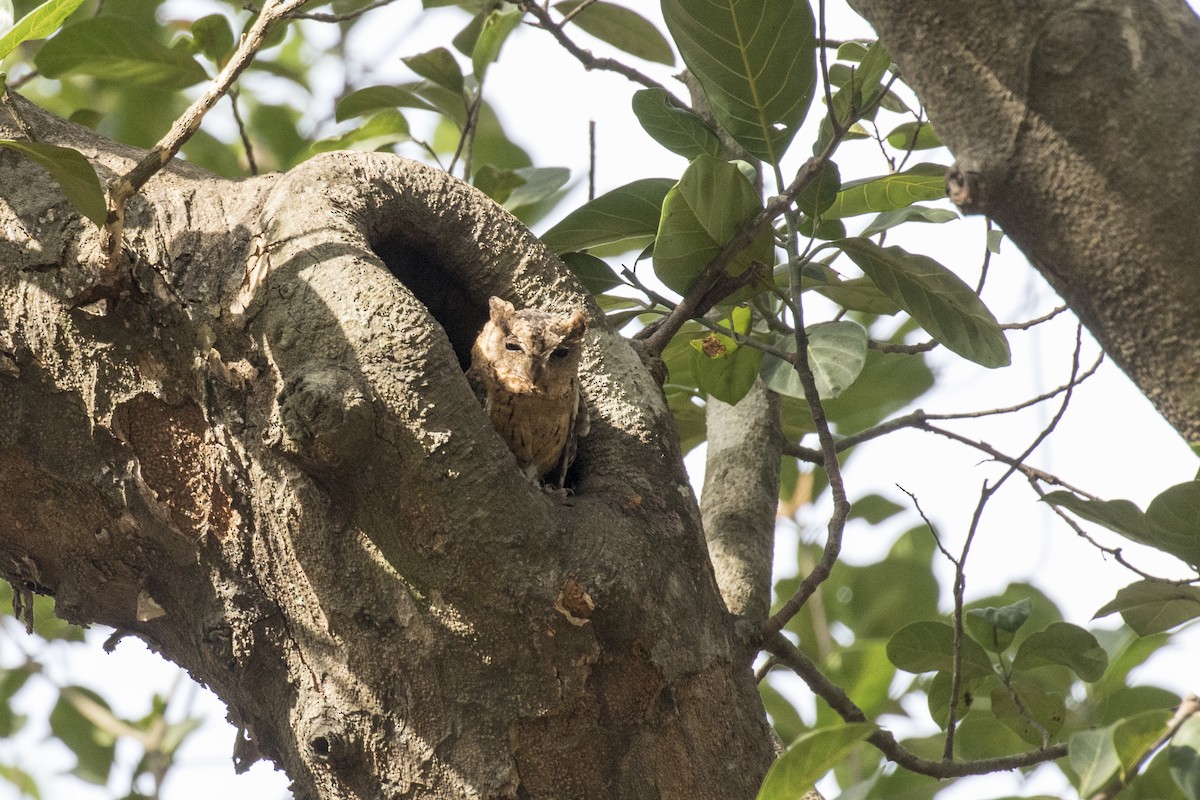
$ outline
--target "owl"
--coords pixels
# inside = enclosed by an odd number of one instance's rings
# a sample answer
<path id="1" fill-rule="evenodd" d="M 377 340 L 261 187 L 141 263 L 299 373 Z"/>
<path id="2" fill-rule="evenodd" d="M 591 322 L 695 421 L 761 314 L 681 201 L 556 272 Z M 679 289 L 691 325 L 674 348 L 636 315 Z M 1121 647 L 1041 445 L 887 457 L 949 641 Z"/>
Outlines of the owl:
<path id="1" fill-rule="evenodd" d="M 582 353 L 582 340 L 588 321 L 582 309 L 561 317 L 533 309 L 515 310 L 513 304 L 497 297 L 489 298 L 490 318 L 473 344 L 467 376 L 496 430 L 505 440 L 529 480 L 552 491 L 562 491 L 568 469 L 575 456 L 577 440 L 588 433 L 590 424 L 587 406 L 579 387 L 578 371 Z"/>

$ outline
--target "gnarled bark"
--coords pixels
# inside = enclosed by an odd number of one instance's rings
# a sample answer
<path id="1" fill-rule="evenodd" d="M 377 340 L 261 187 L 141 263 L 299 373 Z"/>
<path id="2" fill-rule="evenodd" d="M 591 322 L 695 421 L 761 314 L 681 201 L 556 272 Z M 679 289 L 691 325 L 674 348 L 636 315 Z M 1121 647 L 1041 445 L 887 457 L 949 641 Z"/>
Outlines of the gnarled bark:
<path id="1" fill-rule="evenodd" d="M 851 5 L 871 22 L 957 160 L 951 196 L 966 207 L 992 216 L 1068 303 L 1108 353 L 1187 440 L 1200 442 L 1200 224 L 1200 118 L 1197 114 L 1194 87 L 1200 84 L 1200 21 L 1182 0 L 1032 0 L 1023 3 L 901 2 L 894 0 L 850 0 Z"/>
<path id="2" fill-rule="evenodd" d="M 232 183 L 177 163 L 152 180 L 129 205 L 125 234 L 129 279 L 111 296 L 92 299 L 99 238 L 35 164 L 0 150 L 0 408 L 0 552 L 6 577 L 25 589 L 54 594 L 60 614 L 77 622 L 102 622 L 143 638 L 217 692 L 252 739 L 242 756 L 260 753 L 286 768 L 298 797 L 752 798 L 773 753 L 743 645 L 720 601 L 666 406 L 655 383 L 566 271 L 522 226 L 480 194 L 440 172 L 385 154 L 331 154 L 289 172 Z M 595 321 L 588 333 L 583 380 L 594 423 L 579 452 L 574 503 L 568 506 L 529 487 L 467 386 L 461 369 L 491 293 L 555 311 L 587 303 Z M 39 140 L 79 148 L 109 177 L 138 154 L 14 99 L 15 107 Z"/>

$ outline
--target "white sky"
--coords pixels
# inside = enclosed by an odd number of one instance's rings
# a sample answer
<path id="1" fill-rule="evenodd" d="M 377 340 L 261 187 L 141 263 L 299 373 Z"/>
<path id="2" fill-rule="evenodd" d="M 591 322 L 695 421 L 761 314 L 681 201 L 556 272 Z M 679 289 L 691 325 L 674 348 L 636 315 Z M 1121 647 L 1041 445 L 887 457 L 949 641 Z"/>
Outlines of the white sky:
<path id="1" fill-rule="evenodd" d="M 587 121 L 597 120 L 597 192 L 646 176 L 678 176 L 685 164 L 643 134 L 629 108 L 630 85 L 622 77 L 586 72 L 536 30 L 519 30 L 489 74 L 489 93 L 514 139 L 528 148 L 538 166 L 568 166 L 581 181 L 587 169 Z M 1079 391 L 1064 422 L 1030 462 L 1102 497 L 1126 497 L 1142 505 L 1168 485 L 1193 478 L 1198 464 L 1182 441 L 1116 368 L 1108 364 Z M 994 500 L 969 560 L 969 597 L 986 596 L 1019 579 L 1036 584 L 1060 604 L 1069 621 L 1086 626 L 1093 612 L 1136 577 L 1104 558 L 1049 515 L 1019 480 Z M 846 474 L 851 499 L 876 491 L 905 504 L 895 482 L 915 493 L 946 539 L 955 543 L 966 529 L 982 481 L 998 473 L 972 452 L 930 435 L 899 433 L 861 447 Z M 1073 321 L 1060 319 L 1031 333 L 1012 332 L 1013 367 L 990 373 L 937 350 L 931 357 L 940 377 L 937 391 L 919 401 L 926 411 L 965 411 L 1016 403 L 1065 382 L 1074 335 Z M 247 776 L 235 776 L 230 764 L 233 730 L 222 722 L 224 707 L 207 691 L 186 689 L 192 709 L 212 718 L 184 751 L 163 795 L 166 800 L 218 797 L 287 797 L 285 777 L 260 763 Z M 45 676 L 57 684 L 78 683 L 96 688 L 126 716 L 146 714 L 150 690 L 166 693 L 179 672 L 129 638 L 110 656 L 99 651 L 103 633 L 92 633 L 93 648 L 51 647 Z M 372 64 L 366 84 L 408 78 L 398 59 L 444 44 L 463 21 L 447 12 L 414 25 L 419 3 L 407 0 L 373 13 L 371 31 L 346 48 L 356 65 Z M 993 262 L 984 300 L 1002 321 L 1028 320 L 1060 303 L 1008 241 Z M 982 221 L 973 219 L 891 235 L 889 242 L 935 257 L 973 283 L 982 255 Z M 1195 670 L 1200 644 L 1191 630 L 1134 677 L 1179 692 L 1200 690 Z M 15 743 L 0 742 L 0 763 L 24 757 L 23 767 L 44 776 L 69 769 L 73 759 L 62 747 L 29 747 L 46 732 L 33 724 Z M 1054 412 L 1046 410 L 957 429 L 973 433 L 1008 452 L 1020 452 Z M 873 530 L 857 522 L 847 529 L 845 559 L 857 564 L 875 559 L 898 533 L 917 523 L 916 514 L 906 513 L 901 521 Z M 1061 783 L 1021 785 L 1004 776 L 965 783 L 938 796 L 946 800 L 1012 793 L 1061 792 Z M 818 507 L 803 514 L 804 531 L 783 523 L 779 535 L 779 567 L 793 570 L 796 536 L 812 537 L 822 529 L 829 509 Z M 1177 574 L 1175 560 L 1099 532 L 1105 543 L 1124 546 L 1146 570 Z M 830 37 L 870 36 L 869 28 L 835 1 L 828 12 Z M 0 633 L 0 665 L 12 665 L 29 643 L 10 626 Z M 881 160 L 864 154 L 862 159 L 839 158 L 843 179 L 883 172 Z M 103 798 L 106 794 L 80 789 L 76 782 L 43 781 L 44 797 Z M 44 716 L 51 692 L 31 685 L 21 696 L 27 714 Z M 331 94 L 343 84 L 338 60 L 330 57 L 317 64 Z M 189 19 L 200 15 L 198 0 L 175 0 L 171 13 Z M 627 0 L 625 4 L 654 19 L 658 5 Z M 688 466 L 698 487 L 703 459 L 692 457 Z M 804 150 L 812 135 L 806 130 L 797 137 L 796 151 Z M 666 83 L 669 71 L 637 64 Z M 1089 364 L 1097 349 L 1089 338 L 1083 362 Z M 0 800 L 16 796 L 0 788 Z"/>

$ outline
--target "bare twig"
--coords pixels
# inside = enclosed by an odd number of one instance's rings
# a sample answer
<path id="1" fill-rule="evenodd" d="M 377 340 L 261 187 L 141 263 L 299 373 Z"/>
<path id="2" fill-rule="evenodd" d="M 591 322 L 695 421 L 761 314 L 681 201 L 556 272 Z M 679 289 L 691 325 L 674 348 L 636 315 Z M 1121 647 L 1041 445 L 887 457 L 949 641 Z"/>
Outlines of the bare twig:
<path id="1" fill-rule="evenodd" d="M 353 11 L 337 14 L 314 12 L 309 13 L 296 11 L 287 16 L 291 19 L 302 19 L 325 23 L 337 23 L 354 20 L 370 11 L 392 4 L 396 0 L 376 0 L 376 1 Z M 246 1 L 243 5 L 243 9 L 255 14 L 260 13 L 259 9 L 252 3 Z"/>
<path id="2" fill-rule="evenodd" d="M 868 346 L 881 352 L 905 354 L 917 354 L 930 351 L 938 347 L 940 343 L 934 340 L 910 344 L 902 344 L 873 340 L 869 340 Z M 1001 330 L 1027 330 L 1052 319 L 1067 310 L 1067 305 L 1062 305 L 1049 312 L 1038 317 L 1020 322 L 1000 324 Z"/>
<path id="3" fill-rule="evenodd" d="M 250 29 L 244 36 L 237 50 L 199 98 L 175 121 L 170 130 L 141 161 L 128 172 L 112 180 L 108 188 L 108 215 L 102 237 L 102 244 L 105 257 L 104 278 L 112 279 L 119 265 L 123 239 L 125 202 L 172 159 L 199 127 L 204 116 L 221 98 L 262 47 L 270 30 L 279 22 L 303 5 L 308 0 L 279 0 L 266 5 Z"/>
<path id="4" fill-rule="evenodd" d="M 538 5 L 534 0 L 518 0 L 517 6 L 537 20 L 537 26 L 551 34 L 567 52 L 578 60 L 586 70 L 597 70 L 610 71 L 621 75 L 632 81 L 648 88 L 657 88 L 667 92 L 669 100 L 680 106 L 684 105 L 661 84 L 637 70 L 613 59 L 596 57 L 589 51 L 578 46 L 566 33 L 562 23 L 554 22 L 547 10 Z"/>
<path id="5" fill-rule="evenodd" d="M 249 170 L 252 175 L 258 175 L 258 169 L 255 157 L 253 151 L 253 147 L 248 135 L 246 127 L 240 113 L 238 101 L 239 97 L 239 92 L 232 89 L 229 93 L 232 111 L 246 157 Z"/>
<path id="6" fill-rule="evenodd" d="M 977 534 L 984 510 L 990 500 L 1009 477 L 1018 472 L 1025 460 L 1055 429 L 1069 405 L 1080 370 L 1080 356 L 1082 348 L 1082 327 L 1078 325 L 1071 374 L 1058 411 L 1046 426 L 1008 468 L 994 484 L 988 484 L 985 480 L 959 558 L 954 561 L 955 575 L 953 590 L 954 603 L 953 626 L 954 630 L 950 695 L 944 753 L 945 758 L 950 759 L 953 753 L 958 701 L 961 688 L 961 645 L 964 634 L 963 612 L 966 579 L 965 571 L 970 549 Z"/>

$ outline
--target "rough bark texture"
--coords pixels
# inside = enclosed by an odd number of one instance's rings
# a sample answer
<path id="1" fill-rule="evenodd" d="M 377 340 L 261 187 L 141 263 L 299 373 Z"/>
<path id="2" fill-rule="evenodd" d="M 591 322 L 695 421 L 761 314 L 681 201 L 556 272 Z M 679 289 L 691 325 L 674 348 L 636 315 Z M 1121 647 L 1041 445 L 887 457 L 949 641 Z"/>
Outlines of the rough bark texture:
<path id="1" fill-rule="evenodd" d="M 1069 304 L 1108 353 L 1186 439 L 1200 442 L 1200 123 L 1194 87 L 1200 86 L 1200 21 L 1182 0 L 1029 0 L 1019 3 L 967 3 L 956 0 L 850 0 L 851 5 L 872 23 L 904 76 L 923 102 L 938 133 L 958 159 L 951 195 L 995 219 Z"/>
<path id="2" fill-rule="evenodd" d="M 251 739 L 239 748 L 244 763 L 261 753 L 286 769 L 298 798 L 751 798 L 773 754 L 745 651 L 719 598 L 668 411 L 658 388 L 595 307 L 586 345 L 584 387 L 592 408 L 592 433 L 580 447 L 573 506 L 530 488 L 468 388 L 461 369 L 491 293 L 556 312 L 590 302 L 578 285 L 528 232 L 486 198 L 444 174 L 390 155 L 331 154 L 284 174 L 231 183 L 178 163 L 151 181 L 129 207 L 126 242 L 130 279 L 111 297 L 90 302 L 99 237 L 36 166 L 7 150 L 0 153 L 0 553 L 5 575 L 18 586 L 55 595 L 59 614 L 74 621 L 105 623 L 142 638 L 217 692 Z M 15 107 L 39 140 L 79 148 L 109 177 L 138 155 L 15 99 Z M 4 113 L 0 137 L 22 136 Z"/>
<path id="3" fill-rule="evenodd" d="M 756 622 L 763 622 L 770 613 L 775 519 L 779 490 L 783 437 L 780 427 L 779 398 L 760 381 L 756 381 L 744 398 L 732 406 L 712 397 L 708 398 L 706 409 L 707 444 L 705 476 L 701 504 L 705 533 L 720 589 L 730 611 Z"/>

